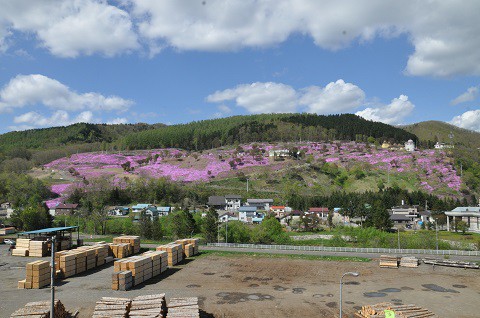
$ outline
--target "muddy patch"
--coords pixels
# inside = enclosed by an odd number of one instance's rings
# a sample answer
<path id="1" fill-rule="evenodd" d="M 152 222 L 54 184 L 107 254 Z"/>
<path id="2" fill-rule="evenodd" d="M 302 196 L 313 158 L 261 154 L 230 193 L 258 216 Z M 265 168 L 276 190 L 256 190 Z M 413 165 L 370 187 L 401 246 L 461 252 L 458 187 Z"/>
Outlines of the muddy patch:
<path id="1" fill-rule="evenodd" d="M 293 294 L 303 294 L 303 292 L 307 289 L 303 288 L 293 288 L 292 291 Z"/>
<path id="2" fill-rule="evenodd" d="M 349 282 L 344 282 L 343 285 L 360 285 L 360 282 L 356 281 L 347 281 Z"/>
<path id="3" fill-rule="evenodd" d="M 223 275 L 219 277 L 226 278 L 230 278 L 233 276 L 229 275 Z"/>
<path id="4" fill-rule="evenodd" d="M 197 288 L 201 287 L 201 285 L 193 284 L 189 285 L 187 285 L 186 288 Z"/>
<path id="5" fill-rule="evenodd" d="M 346 304 L 355 304 L 355 302 L 349 301 L 345 301 Z"/>
<path id="6" fill-rule="evenodd" d="M 330 308 L 336 308 L 337 306 L 337 302 L 329 302 L 325 304 L 327 305 L 326 306 Z"/>
<path id="7" fill-rule="evenodd" d="M 384 293 L 400 292 L 401 292 L 401 289 L 395 288 L 388 288 L 380 290 L 379 291 L 379 292 Z"/>
<path id="8" fill-rule="evenodd" d="M 203 273 L 203 275 L 210 276 L 215 275 L 215 273 L 208 272 L 204 272 L 206 273 Z"/>
<path id="9" fill-rule="evenodd" d="M 274 288 L 274 290 L 279 291 L 284 291 L 288 289 L 289 288 L 282 287 L 284 286 L 275 285 Z"/>
<path id="10" fill-rule="evenodd" d="M 376 297 L 384 297 L 388 295 L 386 293 L 376 292 L 368 292 L 363 294 L 365 297 L 373 298 Z"/>
<path id="11" fill-rule="evenodd" d="M 401 287 L 401 290 L 407 290 L 410 291 L 415 289 L 407 286 L 403 286 L 405 287 Z"/>
<path id="12" fill-rule="evenodd" d="M 268 277 L 259 278 L 257 277 L 248 277 L 250 276 L 243 278 L 242 282 L 246 282 L 253 281 L 259 282 L 263 284 L 266 284 L 269 283 L 267 282 L 272 280 L 272 278 Z"/>
<path id="13" fill-rule="evenodd" d="M 438 285 L 434 284 L 424 284 L 421 286 L 425 288 L 428 290 L 439 292 L 446 292 L 455 293 L 459 293 L 458 291 L 451 289 L 447 289 Z"/>
<path id="14" fill-rule="evenodd" d="M 222 298 L 216 303 L 219 304 L 234 304 L 242 302 L 251 301 L 258 301 L 273 300 L 274 298 L 273 296 L 265 294 L 257 293 L 250 294 L 237 292 L 222 292 L 215 295 L 220 298 Z"/>
<path id="15" fill-rule="evenodd" d="M 467 286 L 465 285 L 454 284 L 453 286 L 452 284 L 452 287 L 457 288 L 467 288 Z"/>
<path id="16" fill-rule="evenodd" d="M 248 287 L 255 288 L 260 286 L 257 284 L 250 284 Z"/>

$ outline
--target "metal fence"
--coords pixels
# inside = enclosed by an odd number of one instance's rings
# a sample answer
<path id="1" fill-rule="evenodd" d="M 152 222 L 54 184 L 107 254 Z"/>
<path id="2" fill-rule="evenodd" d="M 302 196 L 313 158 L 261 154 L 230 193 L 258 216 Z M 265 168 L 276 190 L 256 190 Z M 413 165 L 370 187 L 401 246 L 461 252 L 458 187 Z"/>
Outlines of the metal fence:
<path id="1" fill-rule="evenodd" d="M 208 243 L 207 246 L 216 247 L 239 248 L 261 249 L 270 250 L 283 250 L 306 251 L 331 252 L 369 253 L 401 254 L 412 254 L 435 255 L 447 255 L 470 256 L 480 256 L 480 251 L 450 250 L 441 250 L 419 249 L 401 249 L 379 248 L 365 248 L 343 247 L 306 246 L 282 245 L 247 244 L 229 243 Z"/>

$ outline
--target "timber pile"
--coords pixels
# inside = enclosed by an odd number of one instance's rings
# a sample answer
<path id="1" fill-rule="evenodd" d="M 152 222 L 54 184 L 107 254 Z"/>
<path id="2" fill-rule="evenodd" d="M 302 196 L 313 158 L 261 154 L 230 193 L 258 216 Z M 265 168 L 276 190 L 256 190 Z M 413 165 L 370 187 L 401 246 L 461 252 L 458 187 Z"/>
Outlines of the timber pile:
<path id="1" fill-rule="evenodd" d="M 171 298 L 168 304 L 167 318 L 189 318 L 200 317 L 198 302 L 198 297 L 190 297 L 188 298 Z"/>
<path id="2" fill-rule="evenodd" d="M 108 246 L 104 245 L 96 245 L 92 246 L 84 246 L 73 250 L 56 252 L 55 258 L 56 266 L 56 270 L 60 270 L 65 278 L 72 276 L 105 264 L 108 253 Z"/>
<path id="3" fill-rule="evenodd" d="M 424 258 L 423 261 L 426 264 L 436 265 L 443 266 L 455 267 L 459 268 L 480 269 L 480 265 L 477 264 L 473 262 L 469 262 L 450 260 L 446 260 L 430 258 Z"/>
<path id="4" fill-rule="evenodd" d="M 190 257 L 198 254 L 198 250 L 199 240 L 198 238 L 191 238 L 187 239 L 183 239 L 175 241 L 175 243 L 179 244 L 183 244 L 182 245 L 184 252 L 184 257 Z M 189 252 L 189 254 L 186 253 Z M 191 245 L 190 247 L 188 246 Z"/>
<path id="5" fill-rule="evenodd" d="M 129 318 L 148 318 L 165 317 L 166 307 L 165 294 L 158 294 L 154 295 L 138 296 L 132 300 L 131 306 L 129 314 Z"/>
<path id="6" fill-rule="evenodd" d="M 142 255 L 150 257 L 152 261 L 153 275 L 154 277 L 166 271 L 168 267 L 168 256 L 167 252 L 163 251 L 148 251 L 142 254 Z"/>
<path id="7" fill-rule="evenodd" d="M 398 268 L 398 257 L 396 256 L 385 255 L 381 255 L 380 257 L 380 261 L 379 263 L 380 267 L 385 268 Z"/>
<path id="8" fill-rule="evenodd" d="M 26 279 L 18 282 L 18 288 L 23 289 L 21 288 L 30 289 L 37 289 L 41 288 L 50 284 L 50 263 L 47 261 L 39 261 L 41 260 L 32 262 L 26 264 Z"/>
<path id="9" fill-rule="evenodd" d="M 404 318 L 416 318 L 439 317 L 435 315 L 435 314 L 428 310 L 412 304 L 406 305 L 394 305 L 388 302 L 371 305 L 362 306 L 361 310 L 355 313 L 355 316 L 361 318 L 381 318 L 385 317 L 385 310 L 390 310 L 395 313 L 395 317 Z"/>
<path id="10" fill-rule="evenodd" d="M 400 261 L 400 266 L 403 267 L 417 268 L 419 263 L 419 259 L 415 257 L 411 256 L 404 256 L 406 257 L 402 257 Z"/>
<path id="11" fill-rule="evenodd" d="M 47 242 L 45 241 L 33 241 L 33 240 L 29 242 L 29 256 L 38 257 L 42 257 L 47 255 L 48 249 Z"/>
<path id="12" fill-rule="evenodd" d="M 40 301 L 36 302 L 27 303 L 24 307 L 19 309 L 13 313 L 10 317 L 13 318 L 50 318 L 50 305 L 51 305 L 49 301 Z M 54 318 L 66 318 L 71 317 L 70 313 L 66 311 L 64 305 L 58 300 L 54 300 Z"/>
<path id="13" fill-rule="evenodd" d="M 132 288 L 133 284 L 133 279 L 132 272 L 127 270 L 125 271 L 115 272 L 112 276 L 112 290 L 117 290 L 126 291 Z"/>
<path id="14" fill-rule="evenodd" d="M 113 238 L 113 243 L 115 244 L 128 243 L 130 247 L 130 255 L 136 254 L 140 252 L 140 237 L 138 236 L 119 236 L 121 237 L 117 237 Z"/>
<path id="15" fill-rule="evenodd" d="M 180 244 L 170 243 L 168 244 L 159 246 L 155 249 L 158 251 L 167 251 L 168 266 L 171 267 L 175 265 L 183 260 L 183 253 L 182 245 Z M 181 254 L 182 258 L 178 259 Z"/>
<path id="16" fill-rule="evenodd" d="M 123 298 L 103 297 L 102 300 L 96 302 L 96 304 L 92 318 L 127 318 L 128 314 L 131 304 L 131 300 L 127 298 Z"/>
<path id="17" fill-rule="evenodd" d="M 16 241 L 16 245 L 14 250 L 12 250 L 12 255 L 15 256 L 29 256 L 30 239 L 17 239 Z"/>
<path id="18" fill-rule="evenodd" d="M 128 257 L 133 254 L 130 251 L 130 244 L 128 243 L 115 243 L 113 244 L 109 244 L 110 252 L 111 250 L 111 255 L 116 258 L 124 258 Z"/>

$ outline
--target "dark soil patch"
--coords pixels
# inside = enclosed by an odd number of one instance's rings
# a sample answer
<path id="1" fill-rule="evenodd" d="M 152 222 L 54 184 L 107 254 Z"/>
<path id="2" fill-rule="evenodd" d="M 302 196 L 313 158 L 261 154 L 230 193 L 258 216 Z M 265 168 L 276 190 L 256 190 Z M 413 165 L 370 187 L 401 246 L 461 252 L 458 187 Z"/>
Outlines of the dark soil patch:
<path id="1" fill-rule="evenodd" d="M 421 286 L 429 290 L 439 292 L 446 292 L 455 293 L 459 293 L 458 291 L 451 289 L 447 289 L 438 285 L 434 284 L 424 284 Z"/>
<path id="2" fill-rule="evenodd" d="M 274 298 L 273 296 L 265 294 L 257 293 L 251 294 L 236 292 L 222 292 L 217 294 L 216 295 L 216 296 L 221 298 L 222 299 L 217 302 L 217 304 L 235 304 L 240 302 L 251 301 L 256 301 L 273 300 Z"/>
<path id="3" fill-rule="evenodd" d="M 337 302 L 329 302 L 325 304 L 327 305 L 326 306 L 330 308 L 336 308 L 337 306 Z"/>

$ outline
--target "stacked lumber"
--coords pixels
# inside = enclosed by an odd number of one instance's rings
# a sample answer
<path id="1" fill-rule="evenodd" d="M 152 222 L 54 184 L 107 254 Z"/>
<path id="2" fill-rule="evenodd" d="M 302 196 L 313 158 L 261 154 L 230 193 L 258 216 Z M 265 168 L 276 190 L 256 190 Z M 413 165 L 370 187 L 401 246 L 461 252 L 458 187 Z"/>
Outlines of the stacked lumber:
<path id="1" fill-rule="evenodd" d="M 15 248 L 16 249 L 12 250 L 12 255 L 15 256 L 29 256 L 30 239 L 17 239 L 16 242 Z"/>
<path id="2" fill-rule="evenodd" d="M 13 313 L 10 317 L 13 318 L 50 318 L 50 309 L 51 303 L 48 301 L 40 301 L 36 302 L 27 303 L 24 307 L 19 309 Z M 64 305 L 58 300 L 54 300 L 54 318 L 67 318 L 71 315 L 66 311 Z"/>
<path id="3" fill-rule="evenodd" d="M 115 272 L 112 276 L 112 290 L 117 290 L 126 291 L 132 288 L 133 284 L 133 279 L 132 272 L 130 271 L 124 270 L 126 271 Z"/>
<path id="4" fill-rule="evenodd" d="M 423 261 L 426 264 L 437 265 L 442 266 L 455 267 L 459 268 L 480 269 L 480 265 L 476 264 L 477 263 L 471 262 L 459 261 L 451 260 L 428 258 L 424 258 Z"/>
<path id="5" fill-rule="evenodd" d="M 133 299 L 131 305 L 129 316 L 131 318 L 148 318 L 165 317 L 166 307 L 165 294 L 157 294 L 155 295 L 151 295 L 139 296 Z"/>
<path id="6" fill-rule="evenodd" d="M 157 276 L 166 271 L 168 267 L 168 256 L 167 252 L 163 251 L 148 251 L 142 254 L 142 255 L 150 257 L 152 261 L 152 273 L 153 277 Z"/>
<path id="7" fill-rule="evenodd" d="M 395 313 L 395 317 L 406 318 L 414 318 L 439 317 L 435 315 L 435 314 L 428 310 L 412 304 L 404 305 L 394 305 L 390 303 L 384 302 L 386 303 L 378 303 L 380 304 L 362 306 L 362 309 L 355 313 L 355 316 L 364 318 L 375 317 L 385 317 L 385 310 L 390 310 Z"/>
<path id="8" fill-rule="evenodd" d="M 26 257 L 24 256 L 29 256 L 29 252 L 28 248 L 21 248 L 17 247 L 12 250 L 12 256 L 21 256 Z"/>
<path id="9" fill-rule="evenodd" d="M 171 298 L 168 304 L 167 318 L 189 318 L 200 317 L 198 302 L 198 297 L 190 297 L 188 298 Z"/>
<path id="10" fill-rule="evenodd" d="M 78 250 L 78 249 L 71 252 L 75 255 L 76 273 L 77 274 L 84 272 L 86 269 L 86 260 L 87 256 L 86 251 Z"/>
<path id="11" fill-rule="evenodd" d="M 398 268 L 398 258 L 397 256 L 383 255 L 382 255 L 381 254 L 379 263 L 380 267 L 385 268 Z"/>
<path id="12" fill-rule="evenodd" d="M 131 247 L 129 243 L 115 243 L 113 244 L 109 244 L 110 252 L 111 250 L 111 255 L 116 258 L 125 258 L 131 255 L 130 248 Z"/>
<path id="13" fill-rule="evenodd" d="M 184 250 L 184 254 L 186 258 L 189 257 L 193 257 L 195 255 L 194 251 L 195 249 L 193 244 L 187 244 L 186 246 L 185 244 Z"/>
<path id="14" fill-rule="evenodd" d="M 46 256 L 48 251 L 47 248 L 47 242 L 45 241 L 37 241 L 31 240 L 29 243 L 29 256 L 37 257 L 41 257 Z"/>
<path id="15" fill-rule="evenodd" d="M 43 261 L 42 260 L 31 262 L 26 264 L 26 279 L 24 280 L 18 281 L 18 289 L 37 289 L 41 288 L 50 284 L 50 275 L 51 271 L 50 268 L 50 263 L 47 261 Z"/>
<path id="16" fill-rule="evenodd" d="M 159 246 L 155 249 L 158 251 L 165 251 L 167 252 L 168 266 L 171 267 L 175 265 L 179 262 L 178 257 L 180 253 L 183 255 L 183 251 L 182 246 L 181 244 L 170 243 L 168 244 Z"/>
<path id="17" fill-rule="evenodd" d="M 417 268 L 419 263 L 419 259 L 415 257 L 411 256 L 404 256 L 406 257 L 401 257 L 400 262 L 400 266 L 403 267 Z"/>
<path id="18" fill-rule="evenodd" d="M 59 257 L 59 263 L 58 261 L 59 266 L 58 268 L 62 273 L 63 277 L 66 278 L 72 276 L 76 274 L 76 255 L 72 253 L 63 252 Z M 61 253 L 59 252 L 60 253 L 55 253 L 57 254 Z"/>
<path id="19" fill-rule="evenodd" d="M 178 244 L 182 244 L 182 247 L 184 251 L 184 257 L 192 257 L 190 256 L 197 255 L 198 253 L 199 238 L 190 238 L 188 239 L 184 239 L 176 240 L 175 243 Z M 190 255 L 188 256 L 187 253 L 187 249 L 189 253 L 191 251 L 192 251 Z M 191 245 L 191 247 L 188 247 L 188 245 Z"/>
<path id="20" fill-rule="evenodd" d="M 104 297 L 99 301 L 97 301 L 92 318 L 127 318 L 131 303 L 131 300 L 127 298 L 122 298 Z"/>
<path id="21" fill-rule="evenodd" d="M 138 236 L 121 236 L 113 238 L 113 243 L 115 244 L 128 243 L 130 246 L 130 255 L 136 254 L 140 252 L 140 237 Z"/>

